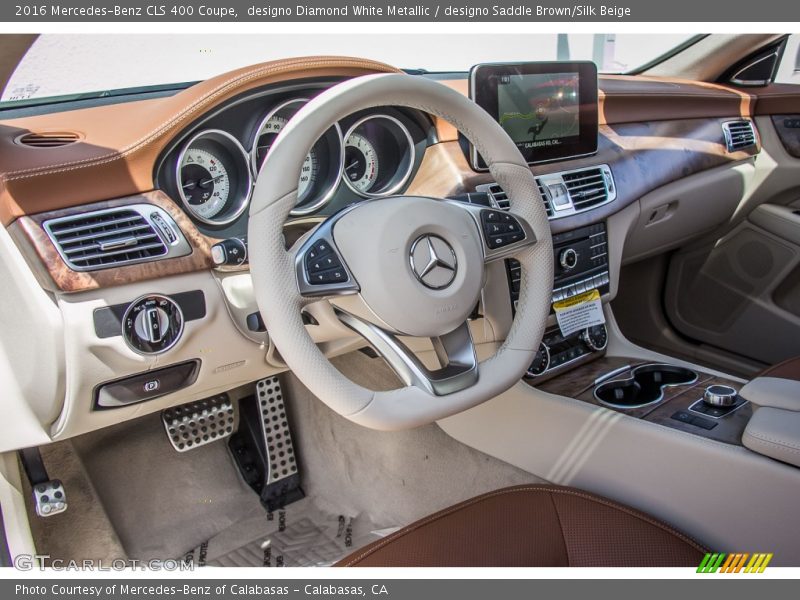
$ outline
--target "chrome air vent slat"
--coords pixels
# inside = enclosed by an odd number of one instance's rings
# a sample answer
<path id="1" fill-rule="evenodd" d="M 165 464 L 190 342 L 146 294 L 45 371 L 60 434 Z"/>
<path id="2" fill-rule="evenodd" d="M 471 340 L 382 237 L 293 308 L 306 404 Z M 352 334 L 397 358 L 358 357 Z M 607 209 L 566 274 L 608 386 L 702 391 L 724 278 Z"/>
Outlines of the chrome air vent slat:
<path id="1" fill-rule="evenodd" d="M 748 120 L 740 120 L 738 121 L 729 121 L 722 124 L 722 128 L 726 146 L 728 152 L 734 152 L 756 146 L 757 142 L 757 138 L 755 128 L 753 122 Z"/>
<path id="2" fill-rule="evenodd" d="M 601 206 L 616 199 L 616 189 L 611 171 L 607 164 L 598 166 L 544 175 L 535 178 L 549 219 L 554 219 L 575 214 Z M 507 211 L 510 203 L 506 194 L 496 182 L 477 186 L 476 191 L 488 193 L 497 207 Z"/>
<path id="3" fill-rule="evenodd" d="M 91 233 L 65 239 L 62 236 L 61 240 L 62 246 L 64 246 L 82 242 L 88 240 L 94 240 L 106 237 L 118 235 L 122 233 L 128 233 L 140 231 L 150 230 L 150 226 L 145 223 L 126 227 L 121 227 L 115 230 L 99 233 Z M 61 232 L 57 232 L 60 236 L 61 236 Z"/>
<path id="4" fill-rule="evenodd" d="M 182 233 L 169 214 L 160 208 L 149 204 L 136 204 L 115 208 L 98 210 L 44 221 L 43 226 L 62 258 L 72 270 L 87 271 L 116 267 L 191 254 L 191 248 Z"/>

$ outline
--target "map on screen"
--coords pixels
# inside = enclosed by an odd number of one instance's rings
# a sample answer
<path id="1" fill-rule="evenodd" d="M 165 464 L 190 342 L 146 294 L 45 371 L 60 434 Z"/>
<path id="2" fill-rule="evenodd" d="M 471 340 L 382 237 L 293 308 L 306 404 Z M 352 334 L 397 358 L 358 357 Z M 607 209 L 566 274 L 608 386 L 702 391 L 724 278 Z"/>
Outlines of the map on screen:
<path id="1" fill-rule="evenodd" d="M 515 143 L 528 147 L 558 145 L 562 140 L 580 135 L 580 109 L 579 74 L 575 72 L 567 73 L 527 74 L 518 75 L 510 74 L 501 76 L 497 86 L 498 106 L 498 121 Z"/>

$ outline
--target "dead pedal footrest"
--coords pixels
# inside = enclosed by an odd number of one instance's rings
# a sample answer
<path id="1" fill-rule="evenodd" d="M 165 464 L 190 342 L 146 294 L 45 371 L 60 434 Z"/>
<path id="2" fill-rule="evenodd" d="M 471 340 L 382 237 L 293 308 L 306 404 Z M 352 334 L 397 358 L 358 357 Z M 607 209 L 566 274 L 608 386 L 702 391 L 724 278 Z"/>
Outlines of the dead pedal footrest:
<path id="1" fill-rule="evenodd" d="M 256 382 L 256 396 L 240 401 L 240 423 L 238 431 L 231 438 L 229 446 L 245 480 L 260 496 L 262 503 L 270 512 L 302 498 L 304 494 L 300 488 L 300 473 L 292 438 L 288 415 L 280 382 L 276 376 Z"/>
<path id="2" fill-rule="evenodd" d="M 184 452 L 227 437 L 233 433 L 235 422 L 235 407 L 228 395 L 223 393 L 212 397 L 163 410 L 161 416 L 169 441 L 177 452 Z"/>

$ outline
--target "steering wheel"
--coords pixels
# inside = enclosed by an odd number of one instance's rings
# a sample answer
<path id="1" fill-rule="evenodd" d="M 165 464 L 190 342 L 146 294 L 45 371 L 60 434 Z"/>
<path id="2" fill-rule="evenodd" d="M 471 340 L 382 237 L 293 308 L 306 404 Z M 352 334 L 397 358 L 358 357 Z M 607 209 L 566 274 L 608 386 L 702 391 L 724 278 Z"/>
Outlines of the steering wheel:
<path id="1" fill-rule="evenodd" d="M 248 241 L 251 273 L 257 302 L 271 338 L 288 366 L 306 387 L 338 414 L 369 428 L 391 430 L 415 427 L 466 410 L 507 390 L 521 379 L 538 349 L 549 312 L 553 280 L 553 247 L 546 211 L 532 173 L 512 140 L 489 114 L 463 95 L 429 79 L 401 74 L 381 74 L 355 78 L 329 88 L 302 107 L 280 133 L 265 160 L 255 186 L 249 216 Z M 345 116 L 364 109 L 389 105 L 418 109 L 449 121 L 473 143 L 510 199 L 510 212 L 452 200 L 401 195 L 356 203 L 329 218 L 288 251 L 284 248 L 283 225 L 297 199 L 297 177 L 309 149 L 328 128 Z M 387 360 L 406 386 L 392 391 L 372 391 L 352 382 L 330 363 L 306 331 L 301 314 L 304 306 L 324 298 L 331 299 L 340 321 L 362 336 Z M 516 312 L 508 336 L 493 356 L 479 363 L 467 321 L 479 299 L 485 280 L 485 264 L 514 256 L 521 264 L 521 285 Z M 442 368 L 429 371 L 396 336 L 401 335 L 430 337 Z"/>

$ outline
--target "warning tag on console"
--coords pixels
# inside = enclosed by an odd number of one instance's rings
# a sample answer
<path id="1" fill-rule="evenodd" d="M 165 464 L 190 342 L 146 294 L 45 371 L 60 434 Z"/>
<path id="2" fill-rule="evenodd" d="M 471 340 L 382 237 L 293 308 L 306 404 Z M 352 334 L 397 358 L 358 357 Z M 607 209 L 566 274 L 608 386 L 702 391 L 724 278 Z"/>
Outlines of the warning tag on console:
<path id="1" fill-rule="evenodd" d="M 605 323 L 600 294 L 598 290 L 592 290 L 573 297 L 555 302 L 553 305 L 558 323 L 562 336 L 566 337 L 577 331 Z"/>

